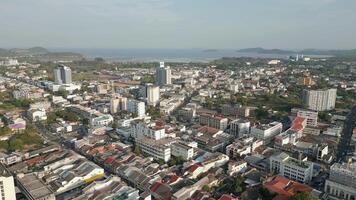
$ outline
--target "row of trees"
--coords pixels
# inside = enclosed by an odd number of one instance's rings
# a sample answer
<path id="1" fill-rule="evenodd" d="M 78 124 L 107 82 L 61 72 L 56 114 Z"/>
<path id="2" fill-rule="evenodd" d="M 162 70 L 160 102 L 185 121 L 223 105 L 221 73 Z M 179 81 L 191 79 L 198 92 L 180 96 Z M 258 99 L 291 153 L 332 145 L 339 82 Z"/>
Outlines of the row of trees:
<path id="1" fill-rule="evenodd" d="M 22 133 L 16 133 L 12 136 L 11 136 L 9 140 L 4 141 L 0 141 L 0 149 L 2 149 L 8 152 L 18 151 L 18 150 L 22 151 L 23 150 L 27 147 L 32 147 L 32 146 L 37 148 L 43 144 L 43 140 L 42 139 L 38 134 L 36 129 L 30 124 L 29 124 L 26 130 Z"/>
<path id="2" fill-rule="evenodd" d="M 65 121 L 76 122 L 80 120 L 80 118 L 77 114 L 66 109 L 62 110 L 61 110 L 54 112 L 50 113 L 47 117 L 47 123 L 50 124 L 55 122 L 57 118 L 61 118 L 65 120 Z"/>

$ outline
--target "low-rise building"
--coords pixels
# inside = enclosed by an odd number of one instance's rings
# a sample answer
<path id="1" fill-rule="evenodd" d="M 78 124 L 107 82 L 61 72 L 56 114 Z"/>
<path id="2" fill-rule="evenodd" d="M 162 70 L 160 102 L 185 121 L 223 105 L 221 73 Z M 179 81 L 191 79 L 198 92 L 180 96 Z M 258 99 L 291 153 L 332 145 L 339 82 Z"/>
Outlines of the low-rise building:
<path id="1" fill-rule="evenodd" d="M 27 115 L 31 121 L 36 122 L 40 121 L 44 121 L 48 119 L 47 118 L 46 111 L 43 109 L 31 109 L 27 111 Z"/>
<path id="2" fill-rule="evenodd" d="M 251 130 L 250 134 L 255 137 L 259 139 L 265 140 L 267 142 L 271 140 L 275 136 L 281 133 L 283 128 L 282 123 L 278 122 L 274 122 L 267 124 L 263 124 L 257 125 L 251 128 Z"/>
<path id="3" fill-rule="evenodd" d="M 242 160 L 240 161 L 230 161 L 228 164 L 228 169 L 227 174 L 230 176 L 232 176 L 236 174 L 243 173 L 246 171 L 247 167 L 247 162 Z"/>
<path id="4" fill-rule="evenodd" d="M 301 117 L 306 119 L 308 121 L 306 122 L 308 126 L 316 127 L 318 123 L 318 111 L 309 110 L 297 108 L 294 108 L 291 110 L 292 116 L 297 117 Z"/>
<path id="5" fill-rule="evenodd" d="M 172 155 L 176 157 L 180 157 L 185 160 L 190 160 L 194 155 L 194 148 L 187 145 L 183 143 L 178 142 L 171 145 L 171 151 Z"/>
<path id="6" fill-rule="evenodd" d="M 333 164 L 330 169 L 330 175 L 328 179 L 326 180 L 325 184 L 325 188 L 324 188 L 326 193 L 329 194 L 330 199 L 337 200 L 345 199 L 348 200 L 355 200 L 356 198 L 356 162 L 351 162 L 353 163 L 341 163 L 343 164 L 337 163 Z"/>
<path id="7" fill-rule="evenodd" d="M 199 122 L 201 125 L 210 127 L 215 128 L 221 130 L 225 130 L 227 127 L 228 123 L 228 119 L 225 117 L 213 115 L 207 114 L 201 114 L 199 117 Z"/>
<path id="8" fill-rule="evenodd" d="M 292 157 L 285 153 L 279 153 L 281 154 L 271 156 L 270 159 L 270 171 L 283 176 L 292 180 L 298 181 L 299 182 L 306 183 L 310 182 L 313 176 L 313 163 L 302 158 L 296 159 Z"/>
<path id="9" fill-rule="evenodd" d="M 230 122 L 230 134 L 236 136 L 234 137 L 239 138 L 250 133 L 250 122 L 247 120 L 237 119 Z"/>
<path id="10" fill-rule="evenodd" d="M 146 137 L 136 138 L 136 144 L 140 149 L 143 152 L 151 156 L 156 159 L 161 159 L 165 161 L 166 162 L 170 160 L 171 156 L 171 149 L 170 145 L 171 141 L 169 140 L 162 139 L 158 140 L 156 140 Z"/>
<path id="11" fill-rule="evenodd" d="M 18 186 L 22 192 L 28 199 L 43 200 L 56 200 L 55 195 L 53 191 L 39 178 L 33 173 L 29 173 L 31 174 L 19 174 L 17 177 L 18 182 Z"/>

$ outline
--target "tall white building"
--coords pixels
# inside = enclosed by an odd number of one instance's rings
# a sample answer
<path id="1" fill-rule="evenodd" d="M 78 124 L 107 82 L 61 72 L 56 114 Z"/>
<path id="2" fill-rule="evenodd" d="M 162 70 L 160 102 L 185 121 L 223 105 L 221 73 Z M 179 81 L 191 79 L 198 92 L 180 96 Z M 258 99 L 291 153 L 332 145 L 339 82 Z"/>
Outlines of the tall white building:
<path id="1" fill-rule="evenodd" d="M 249 134 L 250 130 L 250 122 L 248 120 L 236 119 L 237 120 L 233 120 L 230 124 L 230 134 L 233 135 L 237 138 L 239 138 L 243 136 L 244 135 Z"/>
<path id="2" fill-rule="evenodd" d="M 308 107 L 308 109 L 319 111 L 324 111 L 331 110 L 335 108 L 335 104 L 337 93 L 337 89 L 331 88 L 333 89 L 315 90 L 304 90 L 303 93 L 303 100 L 304 104 Z"/>
<path id="3" fill-rule="evenodd" d="M 158 104 L 160 97 L 160 90 L 159 86 L 156 86 L 152 84 L 147 84 L 146 86 L 147 104 L 150 105 L 154 106 Z"/>
<path id="4" fill-rule="evenodd" d="M 144 117 L 145 115 L 146 110 L 145 105 L 145 103 L 134 99 L 129 99 L 127 103 L 127 109 L 129 112 L 137 114 L 138 117 Z"/>
<path id="5" fill-rule="evenodd" d="M 274 173 L 279 174 L 289 179 L 300 182 L 305 183 L 307 183 L 311 181 L 313 176 L 313 162 L 308 161 L 305 159 L 296 159 L 283 152 L 282 153 L 270 157 L 270 171 Z"/>
<path id="6" fill-rule="evenodd" d="M 160 62 L 160 66 L 156 69 L 156 79 L 157 85 L 162 86 L 166 85 L 170 85 L 171 83 L 171 70 L 169 66 L 165 67 L 164 62 Z"/>
<path id="7" fill-rule="evenodd" d="M 72 82 L 72 78 L 71 69 L 68 67 L 64 65 L 59 65 L 58 67 L 54 69 L 54 75 L 55 83 L 60 85 L 65 84 L 71 84 Z"/>
<path id="8" fill-rule="evenodd" d="M 14 183 L 14 179 L 10 172 L 8 172 L 6 168 L 1 164 L 0 167 L 0 199 L 3 200 L 15 200 L 16 198 L 15 188 Z"/>
<path id="9" fill-rule="evenodd" d="M 328 180 L 326 180 L 325 184 L 325 188 L 324 188 L 326 193 L 329 194 L 330 199 L 336 199 L 355 200 L 356 198 L 356 163 L 354 162 L 352 163 L 342 163 L 344 164 L 337 163 L 333 164 L 330 169 L 330 175 Z"/>

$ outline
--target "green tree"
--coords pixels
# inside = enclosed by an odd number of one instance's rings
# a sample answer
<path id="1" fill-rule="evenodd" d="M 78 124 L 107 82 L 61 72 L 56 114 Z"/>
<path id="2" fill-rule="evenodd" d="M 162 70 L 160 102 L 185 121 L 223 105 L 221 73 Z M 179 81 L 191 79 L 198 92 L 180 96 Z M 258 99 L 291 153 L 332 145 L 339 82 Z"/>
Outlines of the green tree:
<path id="1" fill-rule="evenodd" d="M 8 147 L 8 151 L 12 152 L 13 151 L 19 150 L 23 150 L 23 145 L 24 145 L 22 140 L 20 140 L 15 137 L 16 138 L 12 138 L 9 140 Z"/>
<path id="2" fill-rule="evenodd" d="M 162 159 L 158 159 L 160 160 L 157 160 L 157 163 L 160 165 L 164 165 L 165 163 L 166 162 Z"/>
<path id="3" fill-rule="evenodd" d="M 232 186 L 232 192 L 234 195 L 238 195 L 242 192 L 244 188 L 243 184 L 244 180 L 244 178 L 240 176 L 239 176 L 235 178 Z"/>
<path id="4" fill-rule="evenodd" d="M 156 119 L 161 117 L 161 113 L 159 109 L 153 106 L 149 106 L 147 110 L 147 113 L 153 118 L 151 119 Z"/>
<path id="5" fill-rule="evenodd" d="M 135 154 L 139 156 L 142 155 L 141 148 L 137 145 L 135 145 L 134 152 Z"/>
<path id="6" fill-rule="evenodd" d="M 55 93 L 55 94 L 59 96 L 61 96 L 65 98 L 69 95 L 69 92 L 66 90 L 60 90 Z"/>
<path id="7" fill-rule="evenodd" d="M 262 197 L 264 197 L 261 199 L 268 200 L 272 200 L 276 195 L 272 193 L 267 189 L 262 187 L 262 188 L 259 189 L 259 192 Z"/>
<path id="8" fill-rule="evenodd" d="M 299 193 L 291 197 L 290 200 L 316 200 L 319 198 L 314 197 L 311 193 L 307 192 L 301 192 L 303 193 Z"/>
<path id="9" fill-rule="evenodd" d="M 206 192 L 210 192 L 210 187 L 208 185 L 204 185 L 202 188 L 202 190 Z"/>
<path id="10" fill-rule="evenodd" d="M 112 128 L 115 129 L 119 127 L 119 125 L 117 121 L 115 119 L 112 124 Z"/>
<path id="11" fill-rule="evenodd" d="M 7 127 L 0 128 L 0 136 L 3 136 L 8 135 L 12 133 L 11 129 L 6 126 Z"/>
<path id="12" fill-rule="evenodd" d="M 155 83 L 155 77 L 152 75 L 143 75 L 145 76 L 141 78 L 141 84 L 143 84 L 143 85 L 147 83 Z"/>
<path id="13" fill-rule="evenodd" d="M 268 111 L 262 108 L 263 107 L 258 107 L 255 111 L 256 118 L 259 120 L 264 119 L 268 117 Z"/>
<path id="14" fill-rule="evenodd" d="M 331 115 L 328 114 L 330 113 L 323 111 L 325 112 L 320 112 L 318 113 L 318 117 L 321 121 L 326 122 L 330 122 L 331 120 Z"/>

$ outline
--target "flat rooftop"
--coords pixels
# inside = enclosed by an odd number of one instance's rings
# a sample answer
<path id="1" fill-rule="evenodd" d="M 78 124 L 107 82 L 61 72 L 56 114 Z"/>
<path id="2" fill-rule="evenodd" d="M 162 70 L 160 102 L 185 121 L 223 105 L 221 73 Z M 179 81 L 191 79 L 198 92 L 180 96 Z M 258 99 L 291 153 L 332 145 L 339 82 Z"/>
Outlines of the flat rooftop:
<path id="1" fill-rule="evenodd" d="M 38 199 L 54 194 L 48 187 L 48 186 L 43 183 L 38 177 L 31 173 L 32 174 L 26 174 L 23 176 L 22 177 L 18 176 L 18 179 L 19 181 L 31 195 L 33 197 L 36 199 Z"/>

